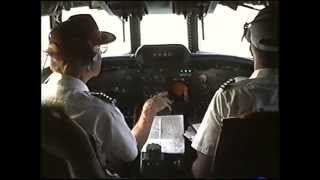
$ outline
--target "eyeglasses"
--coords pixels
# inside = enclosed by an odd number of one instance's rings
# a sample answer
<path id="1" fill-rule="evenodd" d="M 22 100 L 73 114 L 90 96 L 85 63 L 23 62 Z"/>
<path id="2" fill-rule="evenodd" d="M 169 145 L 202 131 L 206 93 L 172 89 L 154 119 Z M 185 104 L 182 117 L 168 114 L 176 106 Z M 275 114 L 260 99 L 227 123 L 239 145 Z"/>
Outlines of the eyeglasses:
<path id="1" fill-rule="evenodd" d="M 108 46 L 106 45 L 100 45 L 100 50 L 102 54 L 106 53 L 108 49 Z"/>
<path id="2" fill-rule="evenodd" d="M 108 49 L 109 48 L 105 45 L 100 45 L 102 46 L 98 45 L 94 47 L 93 50 L 96 54 L 101 54 L 99 55 L 106 53 Z"/>
<path id="3" fill-rule="evenodd" d="M 107 47 L 105 44 L 104 46 L 96 45 L 95 47 L 94 45 L 93 51 L 95 52 L 95 56 L 93 57 L 93 61 L 95 61 L 95 62 L 99 60 L 100 59 L 101 61 L 101 54 L 105 53 L 107 51 Z"/>

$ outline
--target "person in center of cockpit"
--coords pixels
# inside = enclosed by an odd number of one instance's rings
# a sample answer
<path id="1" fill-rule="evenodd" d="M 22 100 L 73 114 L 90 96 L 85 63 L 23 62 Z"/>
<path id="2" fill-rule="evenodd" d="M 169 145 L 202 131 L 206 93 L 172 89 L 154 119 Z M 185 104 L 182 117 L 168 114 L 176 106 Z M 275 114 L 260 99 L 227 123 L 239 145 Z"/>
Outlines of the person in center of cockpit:
<path id="1" fill-rule="evenodd" d="M 250 52 L 252 53 L 254 61 L 254 71 L 250 78 L 245 80 L 232 79 L 223 84 L 216 92 L 209 106 L 191 146 L 197 151 L 197 158 L 193 164 L 192 170 L 195 177 L 208 177 L 214 167 L 215 156 L 220 135 L 222 128 L 223 118 L 238 117 L 251 112 L 263 111 L 279 111 L 278 102 L 278 50 L 279 46 L 278 25 L 278 8 L 275 6 L 269 6 L 260 11 L 253 21 L 245 24 L 244 35 L 250 44 Z"/>
<path id="2" fill-rule="evenodd" d="M 68 20 L 58 25 L 50 32 L 49 41 L 47 52 L 51 59 L 50 67 L 53 72 L 42 85 L 42 104 L 59 104 L 63 106 L 68 116 L 82 126 L 90 136 L 94 138 L 98 156 L 105 167 L 110 167 L 110 164 L 118 164 L 118 162 L 129 162 L 134 161 L 149 135 L 154 116 L 163 109 L 168 108 L 171 110 L 171 102 L 168 98 L 165 92 L 154 96 L 147 100 L 143 105 L 142 112 L 136 125 L 130 130 L 125 120 L 123 115 L 113 102 L 111 98 L 100 93 L 91 93 L 85 83 L 90 79 L 99 75 L 101 68 L 101 49 L 100 45 L 113 42 L 116 38 L 112 33 L 99 31 L 98 27 L 92 16 L 85 14 L 71 16 Z M 99 95 L 103 98 L 101 99 L 93 95 Z"/>

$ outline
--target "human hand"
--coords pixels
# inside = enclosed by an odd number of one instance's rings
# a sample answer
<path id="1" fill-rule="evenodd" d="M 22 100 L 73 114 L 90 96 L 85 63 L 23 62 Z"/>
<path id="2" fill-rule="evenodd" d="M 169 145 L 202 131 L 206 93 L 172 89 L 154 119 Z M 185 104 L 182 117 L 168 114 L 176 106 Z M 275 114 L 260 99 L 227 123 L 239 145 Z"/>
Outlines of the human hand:
<path id="1" fill-rule="evenodd" d="M 145 110 L 149 110 L 156 114 L 161 111 L 167 108 L 171 111 L 171 104 L 173 103 L 168 97 L 168 92 L 162 92 L 148 99 L 144 104 L 143 109 Z"/>

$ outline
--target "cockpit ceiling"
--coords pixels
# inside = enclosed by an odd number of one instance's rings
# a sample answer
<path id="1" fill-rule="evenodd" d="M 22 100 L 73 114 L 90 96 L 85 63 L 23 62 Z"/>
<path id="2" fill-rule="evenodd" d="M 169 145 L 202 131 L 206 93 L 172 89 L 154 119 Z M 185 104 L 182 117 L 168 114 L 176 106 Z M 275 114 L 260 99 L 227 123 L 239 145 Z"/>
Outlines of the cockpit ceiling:
<path id="1" fill-rule="evenodd" d="M 173 13 L 178 14 L 183 14 L 185 15 L 191 12 L 202 13 L 213 13 L 216 5 L 221 4 L 229 7 L 236 10 L 238 6 L 245 4 L 258 5 L 268 5 L 273 3 L 273 1 L 41 1 L 41 15 L 50 15 L 55 14 L 59 12 L 63 9 L 68 10 L 71 8 L 86 6 L 93 9 L 105 9 L 108 13 L 113 14 L 119 16 L 127 16 L 131 14 L 135 14 L 139 16 L 142 16 L 146 14 L 169 14 Z"/>

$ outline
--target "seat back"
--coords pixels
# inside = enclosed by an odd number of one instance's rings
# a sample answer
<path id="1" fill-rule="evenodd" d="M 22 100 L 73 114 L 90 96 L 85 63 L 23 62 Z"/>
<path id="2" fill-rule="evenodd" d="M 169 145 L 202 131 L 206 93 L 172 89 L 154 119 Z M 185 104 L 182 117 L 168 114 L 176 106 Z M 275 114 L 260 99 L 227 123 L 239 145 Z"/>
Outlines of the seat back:
<path id="1" fill-rule="evenodd" d="M 220 138 L 215 161 L 213 168 L 213 177 L 224 178 L 243 178 L 266 177 L 279 177 L 279 173 L 280 169 L 279 165 L 280 137 L 280 129 L 279 112 L 255 112 L 247 115 L 245 117 L 237 118 L 224 119 L 222 131 Z"/>
<path id="2" fill-rule="evenodd" d="M 80 126 L 69 118 L 64 112 L 62 107 L 42 107 L 41 128 L 41 150 L 42 148 L 41 156 L 42 166 L 41 175 L 50 178 L 63 178 L 67 177 L 74 178 L 106 178 L 107 174 L 101 165 L 98 158 L 89 136 Z"/>

